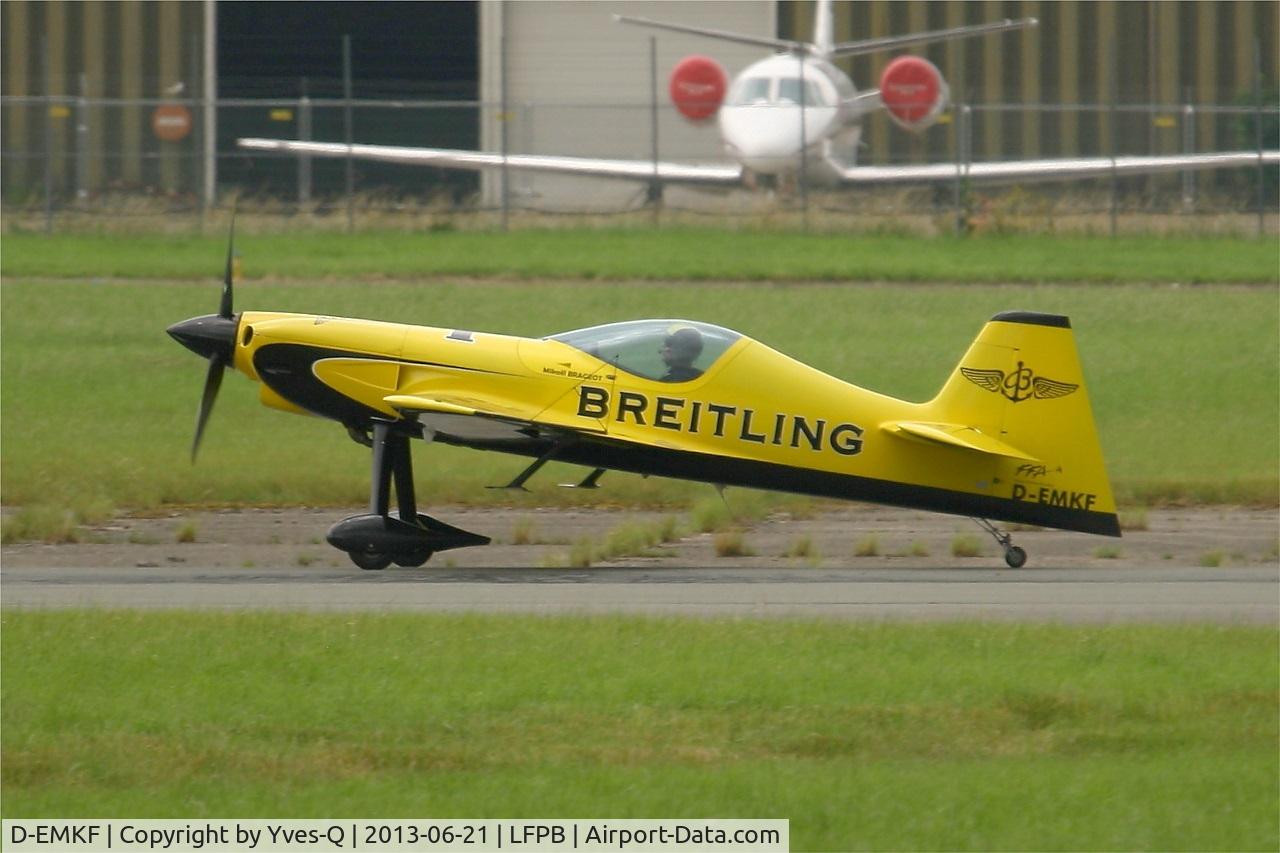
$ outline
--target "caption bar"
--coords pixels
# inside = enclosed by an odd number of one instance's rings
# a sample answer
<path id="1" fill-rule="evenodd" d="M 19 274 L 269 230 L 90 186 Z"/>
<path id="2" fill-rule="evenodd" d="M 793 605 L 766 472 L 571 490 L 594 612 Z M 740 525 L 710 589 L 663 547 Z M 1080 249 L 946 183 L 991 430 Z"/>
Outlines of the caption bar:
<path id="1" fill-rule="evenodd" d="M 760 853 L 789 850 L 789 820 L 250 820 L 111 820 L 3 820 L 3 846 L 9 853 L 63 851 L 132 851 L 136 853 L 220 853 L 224 851 L 374 851 L 477 851 L 500 850 L 527 853 L 561 853 L 567 851 L 745 851 Z"/>

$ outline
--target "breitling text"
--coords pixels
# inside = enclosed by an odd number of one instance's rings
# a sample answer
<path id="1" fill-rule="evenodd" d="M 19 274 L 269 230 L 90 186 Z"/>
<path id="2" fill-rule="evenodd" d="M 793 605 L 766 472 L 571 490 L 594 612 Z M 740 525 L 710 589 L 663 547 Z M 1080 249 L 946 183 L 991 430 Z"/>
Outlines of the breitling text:
<path id="1" fill-rule="evenodd" d="M 707 434 L 719 437 L 728 436 L 746 442 L 821 451 L 826 447 L 840 455 L 858 455 L 863 449 L 863 428 L 853 423 L 843 422 L 832 425 L 825 419 L 780 413 L 768 414 L 748 408 L 703 401 L 663 396 L 651 397 L 640 392 L 622 391 L 617 393 L 616 405 L 612 405 L 611 392 L 607 389 L 583 384 L 579 389 L 578 416 L 596 419 L 611 419 L 619 423 L 632 423 L 694 434 Z"/>

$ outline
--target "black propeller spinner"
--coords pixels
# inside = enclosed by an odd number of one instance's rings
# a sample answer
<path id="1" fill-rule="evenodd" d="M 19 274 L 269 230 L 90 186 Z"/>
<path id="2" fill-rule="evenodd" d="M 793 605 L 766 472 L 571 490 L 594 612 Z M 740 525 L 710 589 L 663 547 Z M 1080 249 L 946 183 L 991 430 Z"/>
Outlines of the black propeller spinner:
<path id="1" fill-rule="evenodd" d="M 234 210 L 232 215 L 223 289 L 218 313 L 193 318 L 174 324 L 167 329 L 168 334 L 184 346 L 210 362 L 198 413 L 191 457 L 194 462 L 215 400 L 220 387 L 224 370 L 233 360 L 239 319 L 232 313 L 233 299 Z"/>

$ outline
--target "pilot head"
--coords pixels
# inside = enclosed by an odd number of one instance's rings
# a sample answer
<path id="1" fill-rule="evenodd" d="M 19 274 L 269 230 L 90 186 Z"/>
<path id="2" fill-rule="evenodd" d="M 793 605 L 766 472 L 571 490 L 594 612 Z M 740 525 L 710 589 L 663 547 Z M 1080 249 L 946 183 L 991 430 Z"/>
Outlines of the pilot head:
<path id="1" fill-rule="evenodd" d="M 665 339 L 661 353 L 664 363 L 669 367 L 690 367 L 702 352 L 703 345 L 702 336 L 696 329 L 689 327 L 679 327 L 670 331 Z"/>

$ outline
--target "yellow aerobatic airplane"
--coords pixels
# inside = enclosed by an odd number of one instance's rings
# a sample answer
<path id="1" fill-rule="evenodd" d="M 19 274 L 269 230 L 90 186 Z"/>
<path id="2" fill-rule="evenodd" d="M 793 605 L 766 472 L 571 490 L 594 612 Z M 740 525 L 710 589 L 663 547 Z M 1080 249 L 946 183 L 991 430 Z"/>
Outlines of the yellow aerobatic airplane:
<path id="1" fill-rule="evenodd" d="M 421 565 L 435 552 L 490 541 L 417 512 L 409 442 L 412 437 L 536 458 L 509 486 L 516 489 L 551 459 L 593 467 L 581 486 L 591 488 L 608 469 L 925 509 L 974 517 L 998 541 L 1011 568 L 1023 565 L 1027 556 L 990 518 L 1119 537 L 1119 526 L 1069 321 L 1064 316 L 1018 311 L 1000 313 L 988 321 L 935 398 L 925 403 L 904 402 L 836 379 L 734 331 L 701 322 L 663 319 L 606 324 L 539 339 L 348 318 L 265 312 L 233 313 L 230 252 L 219 313 L 175 323 L 168 334 L 211 362 L 197 421 L 193 459 L 227 365 L 260 383 L 260 400 L 269 407 L 333 419 L 374 452 L 370 511 L 333 525 L 327 539 L 363 569 Z M 398 513 L 389 507 L 394 482 Z"/>

